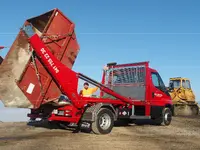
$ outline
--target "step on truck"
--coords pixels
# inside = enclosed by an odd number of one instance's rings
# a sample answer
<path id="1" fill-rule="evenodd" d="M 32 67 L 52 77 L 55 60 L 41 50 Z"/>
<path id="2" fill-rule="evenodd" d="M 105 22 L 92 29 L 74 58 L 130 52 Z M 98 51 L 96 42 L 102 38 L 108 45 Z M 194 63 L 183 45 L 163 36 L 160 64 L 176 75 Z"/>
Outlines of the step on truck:
<path id="1" fill-rule="evenodd" d="M 0 91 L 2 101 L 6 107 L 30 108 L 31 112 L 27 115 L 32 120 L 39 118 L 60 124 L 70 125 L 70 123 L 77 124 L 79 128 L 86 128 L 97 134 L 107 134 L 111 132 L 115 121 L 121 120 L 125 122 L 140 119 L 150 119 L 159 125 L 170 125 L 172 118 L 172 102 L 169 94 L 158 72 L 149 67 L 149 62 L 142 62 L 126 64 L 109 63 L 103 70 L 102 82 L 100 83 L 82 74 L 71 70 L 79 50 L 79 48 L 74 30 L 74 24 L 67 18 L 57 8 L 40 16 L 29 19 L 25 22 L 13 45 L 0 66 L 0 78 L 1 82 Z M 83 97 L 78 92 L 78 85 L 79 79 L 83 80 L 101 89 L 99 97 Z M 58 105 L 58 99 L 60 94 L 64 94 L 70 102 L 64 105 Z M 63 24 L 58 22 L 63 20 Z"/>

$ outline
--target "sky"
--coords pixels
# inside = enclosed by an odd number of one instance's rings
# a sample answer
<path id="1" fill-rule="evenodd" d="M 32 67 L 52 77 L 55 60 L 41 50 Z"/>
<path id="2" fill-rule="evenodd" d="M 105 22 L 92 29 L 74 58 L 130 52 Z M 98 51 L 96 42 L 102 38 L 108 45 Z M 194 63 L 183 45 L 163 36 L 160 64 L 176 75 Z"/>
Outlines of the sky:
<path id="1" fill-rule="evenodd" d="M 2 0 L 0 6 L 0 13 L 1 25 L 0 32 L 0 45 L 10 46 L 13 43 L 20 28 L 26 19 L 39 15 L 54 8 L 58 8 L 71 20 L 76 24 L 75 28 L 77 37 L 80 47 L 80 51 L 73 69 L 86 75 L 96 80 L 101 81 L 102 71 L 102 67 L 109 62 L 125 63 L 129 63 L 141 61 L 149 61 L 151 67 L 157 70 L 167 86 L 170 77 L 175 77 L 179 76 L 191 78 L 192 87 L 198 100 L 200 101 L 200 88 L 199 84 L 200 70 L 200 16 L 200 0 L 170 0 L 166 1 L 162 0 L 126 0 L 122 1 L 116 0 L 72 0 L 58 0 L 56 1 L 36 0 L 32 3 L 24 0 L 19 0 L 15 2 L 12 0 Z M 7 121 L 18 120 L 22 120 L 26 119 L 26 112 L 29 110 L 21 109 L 11 109 L 5 108 L 0 103 L 0 120 Z M 2 50 L 0 55 L 4 57 L 8 50 Z"/>

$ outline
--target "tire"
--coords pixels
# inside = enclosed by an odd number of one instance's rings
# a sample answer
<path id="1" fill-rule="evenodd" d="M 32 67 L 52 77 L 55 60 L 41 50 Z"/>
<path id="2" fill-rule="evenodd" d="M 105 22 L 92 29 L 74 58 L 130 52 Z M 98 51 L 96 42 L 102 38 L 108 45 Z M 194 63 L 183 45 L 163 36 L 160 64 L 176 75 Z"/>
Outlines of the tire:
<path id="1" fill-rule="evenodd" d="M 192 114 L 195 115 L 199 115 L 199 107 L 197 106 L 193 106 L 192 109 Z"/>
<path id="2" fill-rule="evenodd" d="M 173 106 L 173 116 L 178 116 L 178 110 L 176 106 Z"/>
<path id="3" fill-rule="evenodd" d="M 91 128 L 93 133 L 98 134 L 109 134 L 111 132 L 114 125 L 114 116 L 113 112 L 109 109 L 105 108 L 101 108 L 97 114 L 97 115 L 94 122 L 92 122 Z"/>
<path id="4" fill-rule="evenodd" d="M 154 121 L 156 125 L 163 125 L 167 126 L 170 125 L 172 118 L 172 113 L 170 109 L 168 108 L 164 108 L 162 112 L 162 116 L 160 118 L 156 118 Z"/>

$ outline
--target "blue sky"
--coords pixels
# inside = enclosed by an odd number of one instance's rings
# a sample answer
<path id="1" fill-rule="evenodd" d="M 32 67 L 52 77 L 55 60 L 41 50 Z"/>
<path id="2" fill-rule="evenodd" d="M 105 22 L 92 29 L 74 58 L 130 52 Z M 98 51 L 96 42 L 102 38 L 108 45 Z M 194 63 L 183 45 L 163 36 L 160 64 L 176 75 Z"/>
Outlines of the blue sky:
<path id="1" fill-rule="evenodd" d="M 198 86 L 200 74 L 200 16 L 200 0 L 170 0 L 166 1 L 162 0 L 128 0 L 124 1 L 104 0 L 99 1 L 93 0 L 75 0 L 71 1 L 65 0 L 50 1 L 40 0 L 36 0 L 32 3 L 24 0 L 19 0 L 13 4 L 13 0 L 2 0 L 0 7 L 1 28 L 0 29 L 0 45 L 10 46 L 14 40 L 21 26 L 26 19 L 38 15 L 54 8 L 58 8 L 76 24 L 76 32 L 79 44 L 81 49 L 75 64 L 74 70 L 85 74 L 97 80 L 101 81 L 102 66 L 108 62 L 127 63 L 141 61 L 150 61 L 150 66 L 158 71 L 167 85 L 169 77 L 181 76 L 190 78 L 192 83 L 193 88 L 198 100 L 200 100 L 200 86 Z M 22 119 L 26 114 L 21 110 L 5 109 L 0 103 L 0 111 L 1 113 L 0 120 L 4 120 L 9 117 L 2 118 L 4 112 L 11 116 L 17 112 L 20 114 L 12 118 Z M 1 51 L 0 55 L 4 57 L 7 51 Z"/>

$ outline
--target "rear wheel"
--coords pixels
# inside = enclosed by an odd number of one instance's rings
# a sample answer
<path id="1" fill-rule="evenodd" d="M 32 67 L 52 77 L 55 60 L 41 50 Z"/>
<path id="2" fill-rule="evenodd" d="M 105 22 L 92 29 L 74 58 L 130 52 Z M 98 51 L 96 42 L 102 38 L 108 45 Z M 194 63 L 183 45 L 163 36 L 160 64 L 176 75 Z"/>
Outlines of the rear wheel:
<path id="1" fill-rule="evenodd" d="M 168 108 L 164 108 L 162 112 L 162 116 L 159 118 L 157 118 L 154 120 L 157 125 L 163 125 L 167 126 L 170 125 L 172 118 L 172 113 L 170 109 Z"/>
<path id="2" fill-rule="evenodd" d="M 94 122 L 93 122 L 91 127 L 92 131 L 96 134 L 107 134 L 111 132 L 114 125 L 114 116 L 113 112 L 109 109 L 105 108 L 101 108 L 98 113 L 96 117 Z"/>

